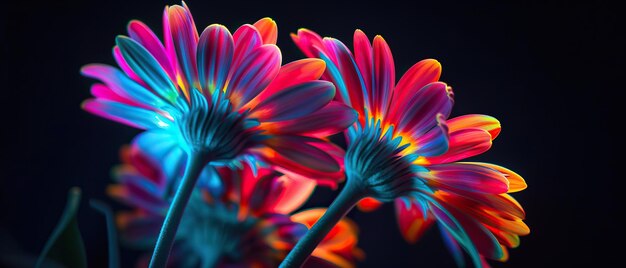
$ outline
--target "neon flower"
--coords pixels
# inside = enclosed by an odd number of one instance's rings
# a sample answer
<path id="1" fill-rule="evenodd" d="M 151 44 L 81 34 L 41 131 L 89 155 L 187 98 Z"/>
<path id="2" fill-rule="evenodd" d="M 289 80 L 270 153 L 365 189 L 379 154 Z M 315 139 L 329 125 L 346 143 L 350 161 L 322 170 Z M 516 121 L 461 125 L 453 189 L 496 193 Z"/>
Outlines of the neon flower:
<path id="1" fill-rule="evenodd" d="M 313 223 L 324 213 L 325 209 L 311 209 L 290 215 L 306 201 L 315 188 L 315 181 L 304 178 L 291 178 L 268 168 L 260 168 L 256 177 L 252 169 L 246 163 L 242 169 L 219 168 L 219 176 L 213 176 L 212 169 L 206 168 L 200 177 L 199 182 L 186 210 L 176 237 L 171 256 L 168 261 L 168 267 L 276 267 L 307 229 Z M 115 169 L 114 175 L 118 183 L 109 187 L 109 194 L 134 209 L 118 213 L 117 221 L 124 241 L 138 248 L 151 248 L 158 236 L 160 224 L 165 216 L 171 200 L 170 185 L 177 182 L 175 175 L 163 169 L 162 154 L 154 146 L 146 148 L 135 142 L 133 145 L 122 150 L 123 165 Z M 327 264 L 333 267 L 353 267 L 356 259 L 363 255 L 357 247 L 357 227 L 351 220 L 344 219 L 331 232 L 313 255 L 307 266 L 316 267 L 320 264 Z M 138 266 L 145 267 L 148 259 L 142 257 Z M 212 181 L 219 180 L 224 183 Z"/>
<path id="2" fill-rule="evenodd" d="M 283 267 L 297 267 L 314 247 L 320 236 L 331 227 L 361 199 L 369 197 L 364 205 L 395 201 L 398 221 L 403 236 L 412 243 L 434 222 L 438 223 L 460 266 L 463 262 L 462 248 L 470 255 L 475 266 L 487 265 L 484 259 L 506 260 L 508 254 L 506 248 L 519 246 L 519 236 L 529 234 L 529 229 L 522 220 L 525 216 L 523 208 L 508 193 L 520 191 L 526 188 L 524 180 L 511 170 L 493 164 L 474 162 L 456 162 L 486 152 L 500 132 L 500 124 L 494 117 L 473 114 L 448 119 L 453 105 L 453 94 L 450 87 L 439 81 L 442 66 L 435 60 L 423 60 L 412 66 L 396 85 L 394 61 L 386 41 L 377 35 L 372 43 L 362 31 L 357 30 L 354 35 L 354 54 L 340 41 L 330 38 L 323 38 L 311 31 L 303 29 L 291 37 L 308 57 L 320 57 L 327 62 L 327 71 L 323 77 L 334 83 L 339 93 L 336 98 L 358 111 L 359 121 L 346 132 L 348 143 L 345 161 L 347 182 L 341 193 L 322 218 L 298 244 L 283 263 Z"/>
<path id="3" fill-rule="evenodd" d="M 223 25 L 211 24 L 199 35 L 189 9 L 184 3 L 165 8 L 163 16 L 164 37 L 162 42 L 149 27 L 138 21 L 131 21 L 128 26 L 128 36 L 117 36 L 113 54 L 121 70 L 104 64 L 91 64 L 82 68 L 82 74 L 102 81 L 91 88 L 95 98 L 83 102 L 84 109 L 99 116 L 150 132 L 157 132 L 163 137 L 160 141 L 173 139 L 187 153 L 187 168 L 157 243 L 153 260 L 154 267 L 165 263 L 179 223 L 200 171 L 207 164 L 237 166 L 242 161 L 252 162 L 259 160 L 275 166 L 284 173 L 330 180 L 330 185 L 343 178 L 342 166 L 327 149 L 333 146 L 321 137 L 343 131 L 357 117 L 349 107 L 332 101 L 336 90 L 331 83 L 317 80 L 325 69 L 324 62 L 318 59 L 308 59 L 292 62 L 281 67 L 281 53 L 276 45 L 277 29 L 275 22 L 269 18 L 261 19 L 253 25 L 242 25 L 232 35 Z"/>

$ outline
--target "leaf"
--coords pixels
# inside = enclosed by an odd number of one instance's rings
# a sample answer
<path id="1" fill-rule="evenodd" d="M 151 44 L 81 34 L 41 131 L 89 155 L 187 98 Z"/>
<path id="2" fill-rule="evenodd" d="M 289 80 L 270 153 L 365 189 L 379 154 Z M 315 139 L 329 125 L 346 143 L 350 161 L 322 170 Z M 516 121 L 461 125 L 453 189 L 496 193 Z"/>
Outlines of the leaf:
<path id="1" fill-rule="evenodd" d="M 114 217 L 113 213 L 110 207 L 103 202 L 98 200 L 90 199 L 90 206 L 104 215 L 106 220 L 107 233 L 108 237 L 108 244 L 109 264 L 109 268 L 120 268 L 118 242 L 116 229 Z"/>
<path id="2" fill-rule="evenodd" d="M 80 188 L 74 187 L 69 190 L 67 203 L 64 211 L 58 224 L 44 247 L 35 267 L 41 267 L 46 259 L 51 259 L 69 268 L 87 267 L 84 245 L 78 226 L 76 217 L 81 197 L 81 192 Z"/>

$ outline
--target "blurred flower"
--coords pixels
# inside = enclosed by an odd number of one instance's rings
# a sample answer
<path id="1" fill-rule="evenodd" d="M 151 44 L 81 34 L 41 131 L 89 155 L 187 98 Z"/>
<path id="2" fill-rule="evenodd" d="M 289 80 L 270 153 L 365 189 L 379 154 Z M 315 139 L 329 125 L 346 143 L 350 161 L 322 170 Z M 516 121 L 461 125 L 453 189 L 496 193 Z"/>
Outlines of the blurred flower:
<path id="1" fill-rule="evenodd" d="M 336 91 L 331 83 L 317 80 L 326 68 L 324 62 L 318 59 L 306 59 L 292 62 L 281 67 L 281 53 L 276 45 L 277 29 L 275 22 L 267 17 L 252 25 L 246 24 L 238 28 L 233 35 L 222 25 L 214 24 L 206 27 L 199 36 L 189 9 L 184 3 L 165 8 L 163 16 L 164 37 L 162 42 L 149 27 L 139 21 L 131 21 L 128 26 L 128 36 L 118 36 L 112 53 L 121 70 L 105 64 L 91 64 L 82 68 L 82 74 L 102 81 L 92 86 L 93 99 L 86 100 L 83 104 L 84 109 L 99 116 L 153 133 L 155 146 L 163 142 L 180 147 L 189 155 L 197 154 L 210 163 L 235 166 L 242 160 L 252 162 L 259 159 L 275 166 L 285 173 L 294 173 L 304 176 L 327 179 L 326 183 L 332 185 L 344 175 L 334 153 L 342 153 L 322 138 L 342 131 L 354 121 L 356 116 L 352 110 L 344 105 L 332 100 Z"/>
<path id="2" fill-rule="evenodd" d="M 519 236 L 529 234 L 529 229 L 523 221 L 525 214 L 521 206 L 508 193 L 520 191 L 526 188 L 524 180 L 511 170 L 493 164 L 474 162 L 456 162 L 486 152 L 500 131 L 500 124 L 494 117 L 473 114 L 448 119 L 453 105 L 453 94 L 451 88 L 439 80 L 441 73 L 441 63 L 431 59 L 420 61 L 408 70 L 396 84 L 394 61 L 386 41 L 380 36 L 376 36 L 371 43 L 363 31 L 357 30 L 354 35 L 354 54 L 341 42 L 332 38 L 322 38 L 310 30 L 302 29 L 291 37 L 308 57 L 320 57 L 327 62 L 327 71 L 322 77 L 334 83 L 339 93 L 336 98 L 355 109 L 359 115 L 359 121 L 346 132 L 348 143 L 345 164 L 348 179 L 346 187 L 366 198 L 360 205 L 366 210 L 375 208 L 380 202 L 395 201 L 399 226 L 406 241 L 415 242 L 435 221 L 439 224 L 449 246 L 459 264 L 463 264 L 462 248 L 468 252 L 476 266 L 486 265 L 485 259 L 506 260 L 508 256 L 506 248 L 519 246 Z"/>
<path id="3" fill-rule="evenodd" d="M 256 177 L 252 169 L 246 162 L 241 169 L 219 168 L 216 175 L 214 169 L 207 167 L 200 176 L 199 182 L 182 219 L 168 265 L 172 267 L 275 267 L 305 232 L 307 227 L 323 213 L 324 209 L 306 210 L 292 215 L 310 196 L 316 185 L 314 180 L 283 175 L 270 168 L 258 168 Z M 119 213 L 117 219 L 123 241 L 140 249 L 149 249 L 154 245 L 173 194 L 169 191 L 177 181 L 175 172 L 163 171 L 162 155 L 156 147 L 144 147 L 140 144 L 136 143 L 122 150 L 123 165 L 115 169 L 114 175 L 118 183 L 109 187 L 108 191 L 111 196 L 134 209 Z M 355 260 L 363 255 L 357 247 L 357 226 L 351 221 L 345 218 L 319 247 L 309 265 L 329 265 L 333 267 L 352 267 Z M 139 266 L 145 267 L 148 260 L 147 256 L 140 261 Z"/>

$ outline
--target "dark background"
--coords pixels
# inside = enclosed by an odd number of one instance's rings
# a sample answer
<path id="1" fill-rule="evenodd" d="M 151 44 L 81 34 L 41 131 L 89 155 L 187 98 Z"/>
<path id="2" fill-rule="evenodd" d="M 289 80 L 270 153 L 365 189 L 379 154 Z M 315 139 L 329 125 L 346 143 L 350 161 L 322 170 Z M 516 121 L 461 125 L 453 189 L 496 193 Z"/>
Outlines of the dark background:
<path id="1" fill-rule="evenodd" d="M 325 3 L 317 1 L 295 1 L 285 4 L 271 4 L 266 2 L 214 1 L 192 0 L 188 2 L 200 30 L 211 23 L 222 23 L 233 31 L 240 25 L 267 16 L 274 18 L 279 26 L 279 41 L 285 62 L 303 57 L 287 35 L 304 26 L 324 35 L 337 37 L 350 45 L 354 28 L 361 28 L 371 37 L 380 33 L 388 41 L 394 53 L 398 76 L 421 58 L 436 58 L 445 66 L 442 79 L 454 87 L 456 98 L 454 114 L 481 113 L 493 115 L 501 121 L 504 130 L 490 151 L 476 159 L 505 165 L 524 176 L 530 188 L 514 195 L 525 207 L 532 234 L 522 238 L 521 247 L 511 250 L 510 261 L 497 267 L 605 265 L 623 262 L 622 248 L 624 224 L 617 219 L 624 211 L 621 199 L 623 134 L 617 128 L 622 126 L 625 30 L 617 26 L 624 22 L 617 6 L 597 1 L 581 4 L 558 1 L 531 3 L 468 2 L 463 4 L 435 1 L 416 3 L 394 3 L 387 1 L 352 3 Z M 125 33 L 126 22 L 139 18 L 160 34 L 163 7 L 172 1 L 117 1 L 88 3 L 13 1 L 2 5 L 0 107 L 1 111 L 0 226 L 3 233 L 1 245 L 17 244 L 26 252 L 38 254 L 55 225 L 64 206 L 67 189 L 76 185 L 83 189 L 85 199 L 96 198 L 114 203 L 104 195 L 105 186 L 110 183 L 109 171 L 118 161 L 118 148 L 129 141 L 139 131 L 88 114 L 79 108 L 81 101 L 89 97 L 89 86 L 95 81 L 79 76 L 79 67 L 90 62 L 114 63 L 111 53 L 115 35 Z M 361 229 L 360 245 L 368 257 L 359 267 L 448 267 L 455 266 L 435 229 L 414 246 L 401 240 L 390 205 L 373 213 L 351 212 L 350 217 L 358 222 Z M 90 267 L 105 267 L 107 254 L 104 219 L 87 206 L 85 201 L 81 208 L 79 222 L 87 247 Z M 308 203 L 312 206 L 328 206 L 335 192 L 321 191 Z M 123 261 L 126 267 L 133 263 L 137 252 L 124 251 Z"/>

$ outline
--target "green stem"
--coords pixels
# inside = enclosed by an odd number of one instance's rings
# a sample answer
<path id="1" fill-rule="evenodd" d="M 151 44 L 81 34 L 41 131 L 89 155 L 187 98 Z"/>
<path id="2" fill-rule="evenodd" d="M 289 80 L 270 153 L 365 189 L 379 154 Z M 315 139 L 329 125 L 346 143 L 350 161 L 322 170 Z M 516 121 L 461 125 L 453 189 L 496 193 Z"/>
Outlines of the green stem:
<path id="1" fill-rule="evenodd" d="M 365 197 L 364 191 L 355 183 L 348 179 L 348 181 L 340 193 L 324 214 L 300 240 L 283 261 L 279 267 L 282 268 L 300 268 L 306 261 L 317 246 L 340 220 L 352 209 L 361 198 Z"/>
<path id="2" fill-rule="evenodd" d="M 184 176 L 179 185 L 166 216 L 156 244 L 149 267 L 152 268 L 162 268 L 166 266 L 167 260 L 173 243 L 175 239 L 176 233 L 186 206 L 194 189 L 200 173 L 208 161 L 204 155 L 197 153 L 193 153 L 188 156 L 187 164 Z"/>

